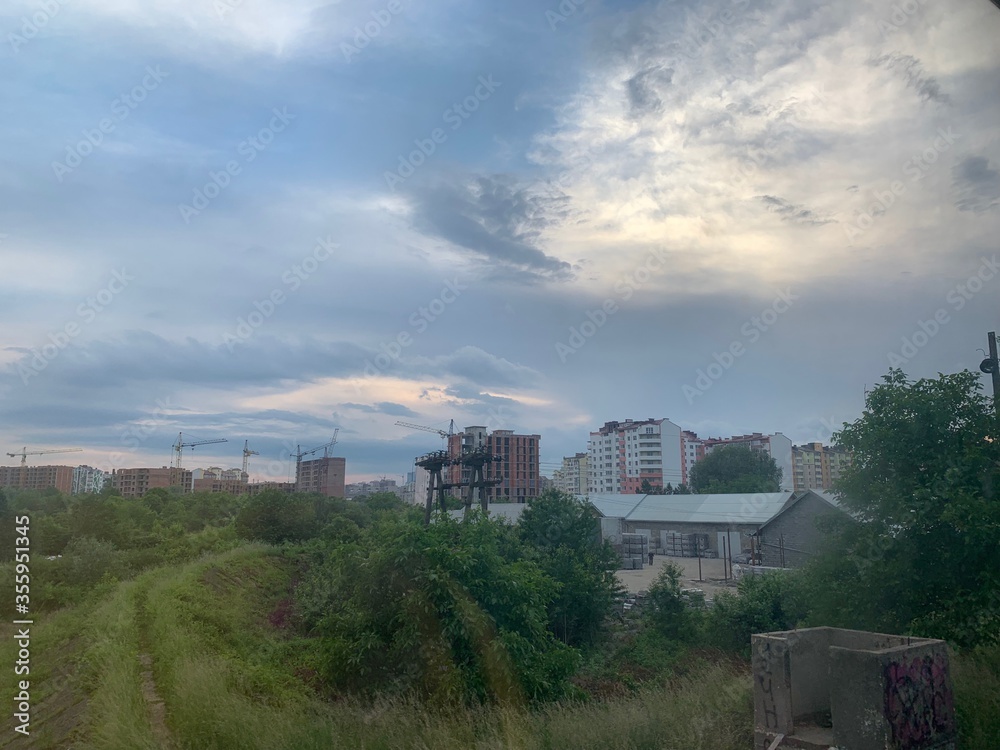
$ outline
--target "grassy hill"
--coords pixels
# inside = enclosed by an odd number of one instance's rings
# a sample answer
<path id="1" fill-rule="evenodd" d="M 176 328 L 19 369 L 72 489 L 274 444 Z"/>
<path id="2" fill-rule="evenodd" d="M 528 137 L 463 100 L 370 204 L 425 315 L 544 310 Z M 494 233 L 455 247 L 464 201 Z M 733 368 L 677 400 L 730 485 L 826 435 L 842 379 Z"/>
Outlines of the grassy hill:
<path id="1" fill-rule="evenodd" d="M 158 567 L 117 586 L 99 601 L 39 617 L 32 635 L 33 726 L 29 741 L 5 730 L 0 748 L 75 748 L 99 750 L 138 750 L 159 748 L 228 749 L 391 748 L 629 748 L 741 750 L 751 747 L 751 683 L 746 671 L 731 665 L 705 663 L 666 687 L 648 688 L 630 697 L 604 702 L 559 704 L 540 710 L 484 708 L 473 711 L 434 710 L 406 701 L 371 702 L 330 701 L 313 689 L 309 664 L 313 644 L 289 627 L 289 594 L 298 571 L 294 560 L 268 547 L 251 545 L 182 565 Z M 0 652 L 4 664 L 13 654 L 12 639 L 4 636 Z M 0 696 L 10 706 L 13 685 L 4 680 Z"/>

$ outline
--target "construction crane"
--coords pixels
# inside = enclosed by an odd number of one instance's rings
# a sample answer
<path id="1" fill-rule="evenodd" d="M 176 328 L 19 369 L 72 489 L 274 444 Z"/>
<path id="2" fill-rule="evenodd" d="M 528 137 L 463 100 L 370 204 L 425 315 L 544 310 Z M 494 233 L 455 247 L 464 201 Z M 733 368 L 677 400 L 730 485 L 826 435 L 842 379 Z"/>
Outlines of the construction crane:
<path id="1" fill-rule="evenodd" d="M 245 445 L 243 451 L 243 459 L 242 472 L 244 475 L 248 475 L 249 458 L 253 455 L 261 455 L 258 451 L 249 449 L 248 440 L 245 440 Z"/>
<path id="2" fill-rule="evenodd" d="M 395 425 L 423 431 L 436 433 L 446 440 L 450 436 L 454 435 L 454 420 L 450 420 L 450 424 L 449 431 L 446 431 L 431 427 L 400 421 L 395 422 Z"/>
<path id="3" fill-rule="evenodd" d="M 298 484 L 300 473 L 299 468 L 303 457 L 314 454 L 321 450 L 324 450 L 324 458 L 328 458 L 330 449 L 337 444 L 339 431 L 339 427 L 335 429 L 332 440 L 311 450 L 305 451 L 301 451 L 301 446 L 297 446 L 297 452 L 293 456 L 296 460 L 296 469 L 295 480 Z"/>
<path id="4" fill-rule="evenodd" d="M 55 450 L 33 451 L 30 452 L 26 451 L 26 447 L 23 447 L 21 453 L 12 453 L 8 452 L 6 455 L 13 458 L 20 456 L 22 466 L 26 465 L 26 459 L 28 455 L 39 455 L 74 452 L 82 452 L 83 449 L 76 448 L 74 449 L 59 449 Z"/>
<path id="5" fill-rule="evenodd" d="M 184 442 L 182 433 L 178 433 L 177 441 L 172 447 L 176 453 L 175 464 L 175 468 L 180 469 L 182 462 L 182 454 L 183 448 L 190 447 L 228 442 L 228 439 L 216 439 Z"/>

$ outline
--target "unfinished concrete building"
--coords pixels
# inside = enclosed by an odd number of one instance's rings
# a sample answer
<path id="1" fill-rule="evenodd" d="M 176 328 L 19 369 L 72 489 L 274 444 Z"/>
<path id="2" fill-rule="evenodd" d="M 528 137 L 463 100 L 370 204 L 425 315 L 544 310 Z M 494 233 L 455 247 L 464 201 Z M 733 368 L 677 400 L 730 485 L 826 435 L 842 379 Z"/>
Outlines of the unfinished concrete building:
<path id="1" fill-rule="evenodd" d="M 756 750 L 777 750 L 781 748 L 863 750 L 956 750 L 957 733 L 947 648 L 945 641 L 823 627 L 752 635 Z"/>

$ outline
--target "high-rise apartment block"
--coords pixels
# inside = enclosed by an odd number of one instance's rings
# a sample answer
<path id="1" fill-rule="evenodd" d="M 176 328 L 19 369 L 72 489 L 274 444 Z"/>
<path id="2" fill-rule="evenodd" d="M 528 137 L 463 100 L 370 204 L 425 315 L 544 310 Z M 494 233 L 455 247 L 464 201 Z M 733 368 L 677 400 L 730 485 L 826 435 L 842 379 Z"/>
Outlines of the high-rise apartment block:
<path id="1" fill-rule="evenodd" d="M 486 488 L 485 495 L 489 502 L 524 502 L 541 494 L 541 485 L 539 447 L 540 435 L 515 434 L 512 430 L 496 430 L 491 433 L 485 426 L 469 426 L 461 432 L 448 437 L 448 453 L 453 458 L 459 458 L 467 451 L 483 448 L 493 454 L 501 457 L 500 461 L 485 464 L 486 480 L 499 480 L 498 484 Z M 447 482 L 469 482 L 471 472 L 470 468 L 456 463 L 446 469 Z"/>
<path id="2" fill-rule="evenodd" d="M 563 458 L 561 469 L 555 471 L 553 478 L 554 487 L 561 491 L 575 495 L 587 493 L 589 480 L 589 453 L 577 453 L 573 456 Z"/>
<path id="3" fill-rule="evenodd" d="M 630 420 L 608 422 L 597 431 L 591 433 L 588 445 L 588 488 L 591 493 L 639 493 L 645 481 L 655 488 L 686 483 L 688 469 L 698 457 L 693 454 L 690 462 L 684 458 L 689 439 L 679 426 L 667 419 L 651 419 L 639 421 Z"/>
<path id="4" fill-rule="evenodd" d="M 40 490 L 51 488 L 56 488 L 60 493 L 68 494 L 72 493 L 74 468 L 69 466 L 33 466 L 21 465 L 12 467 L 0 466 L 0 487 Z"/>
<path id="5" fill-rule="evenodd" d="M 316 492 L 326 496 L 344 498 L 345 492 L 346 458 L 340 457 L 325 457 L 301 462 L 297 465 L 296 480 L 296 489 L 300 492 Z"/>
<path id="6" fill-rule="evenodd" d="M 808 489 L 821 490 L 830 490 L 840 478 L 844 468 L 851 464 L 851 456 L 847 451 L 833 446 L 824 447 L 820 442 L 814 442 L 793 447 L 794 468 L 794 487 L 795 491 Z"/>
<path id="7" fill-rule="evenodd" d="M 110 474 L 102 470 L 84 465 L 73 468 L 72 489 L 72 494 L 76 494 L 99 493 L 104 488 L 105 484 L 110 478 Z"/>
<path id="8" fill-rule="evenodd" d="M 793 488 L 792 442 L 782 434 L 765 435 L 757 433 L 726 438 L 701 438 L 692 431 L 682 429 L 668 419 L 650 419 L 644 420 L 611 421 L 590 435 L 588 446 L 589 462 L 587 491 L 592 493 L 629 494 L 640 492 L 645 483 L 654 488 L 688 484 L 692 468 L 702 458 L 716 448 L 729 445 L 741 445 L 764 452 L 773 457 L 783 476 L 781 486 L 782 490 Z"/>
<path id="9" fill-rule="evenodd" d="M 135 468 L 119 469 L 112 472 L 111 479 L 111 486 L 119 492 L 122 497 L 131 498 L 140 498 L 150 490 L 156 488 L 168 489 L 172 487 L 177 488 L 186 493 L 191 491 L 192 485 L 192 474 L 190 470 L 167 467 L 159 468 Z"/>

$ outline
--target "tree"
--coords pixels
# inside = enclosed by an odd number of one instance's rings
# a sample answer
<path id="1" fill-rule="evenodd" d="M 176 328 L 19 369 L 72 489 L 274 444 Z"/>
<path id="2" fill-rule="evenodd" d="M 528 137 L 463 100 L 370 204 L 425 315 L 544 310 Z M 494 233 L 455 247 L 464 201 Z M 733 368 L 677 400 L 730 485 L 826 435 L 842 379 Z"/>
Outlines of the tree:
<path id="1" fill-rule="evenodd" d="M 318 533 L 319 527 L 316 517 L 316 505 L 310 498 L 273 489 L 267 489 L 252 497 L 239 512 L 235 522 L 236 532 L 241 538 L 273 544 L 278 544 L 289 541 L 302 541 Z"/>
<path id="2" fill-rule="evenodd" d="M 738 445 L 716 448 L 696 462 L 690 473 L 691 486 L 696 493 L 758 493 L 779 491 L 783 472 L 776 464 L 773 458 L 765 452 Z"/>
<path id="3" fill-rule="evenodd" d="M 619 587 L 615 573 L 619 565 L 618 556 L 610 544 L 601 541 L 599 522 L 593 507 L 557 490 L 549 490 L 530 502 L 517 523 L 517 534 L 529 550 L 528 555 L 549 575 L 562 585 L 549 606 L 550 626 L 555 634 L 567 644 L 584 647 L 594 645 L 601 637 Z"/>
<path id="4" fill-rule="evenodd" d="M 857 626 L 897 630 L 947 638 L 961 645 L 1000 638 L 1000 568 L 995 547 L 1000 532 L 1000 438 L 991 400 L 983 394 L 978 374 L 967 371 L 912 382 L 897 368 L 867 395 L 864 415 L 834 436 L 837 444 L 852 452 L 852 461 L 838 486 L 842 502 L 855 519 L 840 537 L 835 559 L 825 558 L 815 564 L 817 591 L 825 591 L 821 613 Z M 841 605 L 852 601 L 852 607 L 845 612 Z"/>

